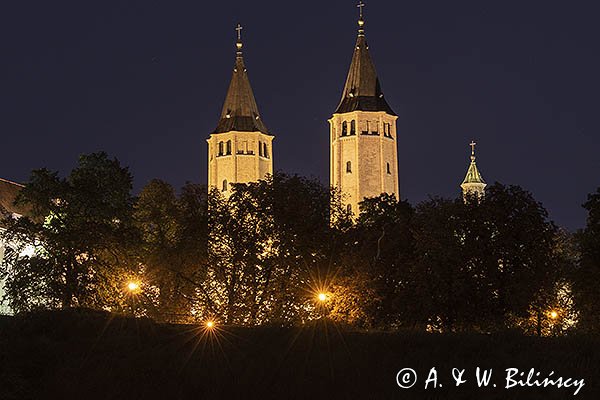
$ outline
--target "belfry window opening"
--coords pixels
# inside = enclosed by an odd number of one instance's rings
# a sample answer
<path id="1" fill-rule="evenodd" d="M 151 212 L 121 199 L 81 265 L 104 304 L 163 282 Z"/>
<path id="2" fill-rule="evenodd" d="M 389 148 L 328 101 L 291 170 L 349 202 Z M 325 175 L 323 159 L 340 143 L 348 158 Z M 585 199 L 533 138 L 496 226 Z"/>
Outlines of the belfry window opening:
<path id="1" fill-rule="evenodd" d="M 384 123 L 383 127 L 384 129 L 384 136 L 390 138 L 392 138 L 391 131 L 391 124 L 389 123 Z"/>
<path id="2" fill-rule="evenodd" d="M 379 135 L 378 127 L 378 123 L 377 121 L 373 121 L 365 120 L 365 121 L 361 123 L 362 127 L 361 131 L 361 135 L 372 135 L 374 136 Z"/>

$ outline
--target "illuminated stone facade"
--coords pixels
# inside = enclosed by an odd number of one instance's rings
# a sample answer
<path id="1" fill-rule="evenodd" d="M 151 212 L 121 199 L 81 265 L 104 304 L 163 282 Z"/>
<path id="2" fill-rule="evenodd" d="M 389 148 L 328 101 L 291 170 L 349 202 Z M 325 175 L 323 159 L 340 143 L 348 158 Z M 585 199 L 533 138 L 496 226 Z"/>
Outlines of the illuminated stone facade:
<path id="1" fill-rule="evenodd" d="M 343 203 L 358 215 L 358 203 L 366 197 L 373 197 L 385 193 L 398 195 L 399 191 L 398 173 L 396 117 L 385 112 L 375 112 L 355 111 L 341 114 L 334 114 L 330 121 L 330 141 L 331 145 L 330 164 L 330 174 L 331 184 L 341 190 L 344 196 Z"/>
<path id="2" fill-rule="evenodd" d="M 231 131 L 226 133 L 212 134 L 208 140 L 208 177 L 210 187 L 216 187 L 226 195 L 230 195 L 230 183 L 246 183 L 258 180 L 273 172 L 272 146 L 273 136 L 258 132 L 251 132 Z"/>

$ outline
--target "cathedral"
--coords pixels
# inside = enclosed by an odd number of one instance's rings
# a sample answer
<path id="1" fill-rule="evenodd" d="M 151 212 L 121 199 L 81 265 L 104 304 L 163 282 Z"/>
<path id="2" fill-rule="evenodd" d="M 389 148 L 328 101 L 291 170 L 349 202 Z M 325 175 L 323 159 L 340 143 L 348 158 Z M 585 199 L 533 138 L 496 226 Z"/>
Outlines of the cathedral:
<path id="1" fill-rule="evenodd" d="M 365 197 L 374 197 L 386 192 L 400 198 L 398 163 L 398 137 L 396 123 L 398 117 L 385 99 L 365 35 L 364 4 L 359 2 L 358 32 L 351 61 L 339 103 L 329 121 L 330 185 L 342 192 L 342 201 L 347 210 L 357 216 L 359 212 L 359 204 Z M 273 174 L 273 136 L 262 119 L 252 89 L 244 61 L 241 34 L 242 28 L 238 23 L 235 61 L 231 79 L 217 126 L 208 138 L 208 186 L 219 190 L 227 197 L 231 192 L 231 184 L 253 182 Z M 0 214 L 18 218 L 29 213 L 27 209 L 13 204 L 23 185 L 0 178 Z M 480 198 L 484 196 L 486 184 L 477 167 L 475 160 L 475 143 L 471 142 L 471 161 L 461 186 L 463 198 L 474 195 Z M 0 263 L 3 257 L 6 244 L 0 241 Z M 0 233 L 4 229 L 0 219 Z M 2 286 L 0 281 L 0 296 L 2 293 Z"/>
<path id="2" fill-rule="evenodd" d="M 342 201 L 347 210 L 355 215 L 359 214 L 359 203 L 365 198 L 387 193 L 400 198 L 399 184 L 396 115 L 385 99 L 365 35 L 365 21 L 363 17 L 363 3 L 359 1 L 358 35 L 340 101 L 329 121 L 330 185 L 342 192 Z M 217 126 L 208 139 L 208 188 L 218 188 L 226 197 L 230 192 L 230 184 L 235 183 L 245 183 L 258 180 L 273 172 L 273 138 L 260 115 L 247 73 L 242 52 L 241 27 L 238 23 L 237 34 L 235 66 Z M 464 181 L 461 186 L 465 197 L 469 192 L 483 196 L 485 184 L 475 164 L 474 147 L 472 142 L 471 163 Z"/>

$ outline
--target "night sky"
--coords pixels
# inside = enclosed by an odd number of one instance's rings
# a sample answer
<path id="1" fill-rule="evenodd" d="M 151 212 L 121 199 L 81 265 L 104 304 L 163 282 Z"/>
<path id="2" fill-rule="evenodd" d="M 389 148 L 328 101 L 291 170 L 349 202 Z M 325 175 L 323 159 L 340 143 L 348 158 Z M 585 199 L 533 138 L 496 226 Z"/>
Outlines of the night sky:
<path id="1" fill-rule="evenodd" d="M 46 167 L 68 173 L 81 153 L 104 150 L 132 169 L 136 191 L 153 178 L 162 178 L 179 188 L 185 181 L 207 182 L 207 136 L 216 126 L 234 63 L 235 23 L 242 22 L 245 60 L 262 117 L 275 136 L 274 169 L 317 177 L 327 184 L 329 171 L 328 119 L 338 104 L 355 42 L 358 11 L 353 0 L 310 2 L 264 1 L 3 1 L 0 8 L 0 130 L 2 137 L 0 177 L 25 182 L 33 168 Z M 573 230 L 585 225 L 585 196 L 600 186 L 599 127 L 600 90 L 599 7 L 594 2 L 522 1 L 365 1 L 366 35 L 388 103 L 398 115 L 400 180 L 401 196 L 415 204 L 431 195 L 456 196 L 469 164 L 469 141 L 477 140 L 478 165 L 486 181 L 522 185 L 544 204 L 557 224 Z"/>

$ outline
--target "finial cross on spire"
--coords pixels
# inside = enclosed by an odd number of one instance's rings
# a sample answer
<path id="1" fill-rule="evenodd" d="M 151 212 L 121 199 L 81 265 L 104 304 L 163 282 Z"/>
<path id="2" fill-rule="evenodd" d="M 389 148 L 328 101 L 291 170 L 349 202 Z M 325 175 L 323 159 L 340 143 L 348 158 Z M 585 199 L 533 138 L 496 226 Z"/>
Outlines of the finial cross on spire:
<path id="1" fill-rule="evenodd" d="M 470 145 L 472 150 L 472 154 L 470 155 L 474 156 L 475 152 L 475 150 L 476 142 L 472 141 L 471 141 Z"/>
<path id="2" fill-rule="evenodd" d="M 357 3 L 357 8 L 359 8 L 359 12 L 360 20 L 364 19 L 363 18 L 363 8 L 365 7 L 365 3 L 362 2 L 362 0 L 359 0 L 358 5 Z"/>
<path id="3" fill-rule="evenodd" d="M 243 28 L 240 23 L 238 23 L 235 29 L 237 32 L 237 36 L 238 42 L 241 42 L 241 32 Z"/>

